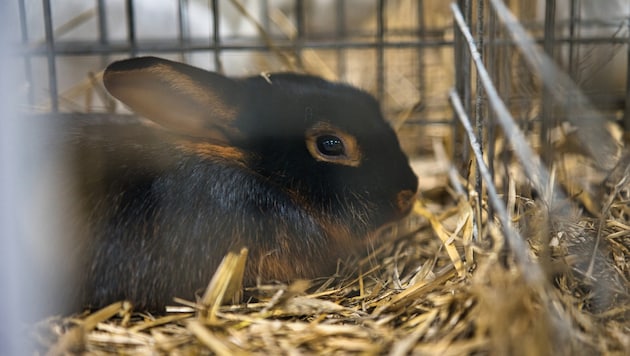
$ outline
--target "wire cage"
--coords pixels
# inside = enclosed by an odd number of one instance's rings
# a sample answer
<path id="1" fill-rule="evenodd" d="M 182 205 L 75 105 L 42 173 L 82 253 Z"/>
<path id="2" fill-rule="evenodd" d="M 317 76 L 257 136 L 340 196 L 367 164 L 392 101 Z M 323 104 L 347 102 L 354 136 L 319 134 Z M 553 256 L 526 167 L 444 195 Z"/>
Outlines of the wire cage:
<path id="1" fill-rule="evenodd" d="M 473 244 L 491 243 L 495 226 L 500 228 L 508 251 L 533 285 L 545 279 L 545 265 L 532 260 L 525 235 L 531 227 L 512 221 L 519 208 L 515 196 L 523 202 L 540 202 L 559 219 L 575 218 L 575 211 L 585 211 L 595 216 L 607 215 L 597 203 L 623 190 L 606 178 L 623 176 L 627 157 L 620 153 L 630 122 L 630 2 L 626 0 L 458 0 L 452 3 L 439 0 L 72 0 L 12 0 L 8 8 L 19 23 L 19 34 L 12 49 L 20 64 L 18 93 L 27 113 L 58 117 L 130 117 L 106 94 L 100 79 L 103 69 L 114 60 L 151 54 L 234 76 L 258 75 L 263 72 L 289 71 L 304 72 L 353 84 L 373 94 L 382 103 L 383 111 L 399 134 L 402 146 L 419 172 L 424 193 L 439 185 L 443 195 L 463 197 L 474 205 Z M 605 184 L 616 186 L 613 193 L 599 190 Z M 544 228 L 556 229 L 548 220 Z M 627 269 L 620 272 L 628 279 Z"/>
<path id="2" fill-rule="evenodd" d="M 534 190 L 541 194 L 549 189 L 562 196 L 557 188 L 549 188 L 551 177 L 550 170 L 567 164 L 563 162 L 567 149 L 558 137 L 576 136 L 577 143 L 591 161 L 580 166 L 581 172 L 563 172 L 564 177 L 573 175 L 584 179 L 576 185 L 584 186 L 589 178 L 589 165 L 605 171 L 612 169 L 617 161 L 619 142 L 606 127 L 613 122 L 627 128 L 628 72 L 628 16 L 630 4 L 623 1 L 611 1 L 604 4 L 586 1 L 541 1 L 535 14 L 524 4 L 517 4 L 512 11 L 502 1 L 461 1 L 452 6 L 455 22 L 455 86 L 450 95 L 456 117 L 462 123 L 472 147 L 472 153 L 465 144 L 461 162 L 469 162 L 469 154 L 477 165 L 475 183 L 479 197 L 486 193 L 481 187 L 488 183 L 489 212 L 497 210 L 504 226 L 508 226 L 507 213 L 496 195 L 495 185 L 503 187 L 502 196 L 508 197 L 507 182 L 510 178 L 510 157 L 516 158 Z M 512 152 L 496 152 L 496 141 L 504 136 Z M 556 196 L 545 201 L 550 207 Z M 592 212 L 595 208 L 591 205 L 586 207 Z M 577 194 L 574 188 L 569 194 Z"/>
<path id="3" fill-rule="evenodd" d="M 449 42 L 444 34 L 450 30 L 443 8 L 444 21 L 438 21 L 428 30 L 420 19 L 426 18 L 424 2 L 400 1 L 289 1 L 285 0 L 241 1 L 224 0 L 210 1 L 197 0 L 131 1 L 17 1 L 16 12 L 20 20 L 21 35 L 29 102 L 35 107 L 61 112 L 103 110 L 102 106 L 83 106 L 80 99 L 82 92 L 77 85 L 88 78 L 88 73 L 97 74 L 107 63 L 117 58 L 151 54 L 170 57 L 231 75 L 251 75 L 266 71 L 305 71 L 359 85 L 372 92 L 395 108 L 417 102 L 426 77 L 421 52 L 426 47 L 446 46 Z M 389 67 L 405 68 L 405 73 L 387 73 Z M 411 93 L 401 95 L 393 90 L 402 85 Z M 41 83 L 33 80 L 43 78 Z"/>
<path id="4" fill-rule="evenodd" d="M 590 256 L 590 264 L 573 267 L 584 276 L 598 274 L 593 266 L 620 252 L 613 249 L 602 252 L 599 241 L 615 241 L 603 237 L 605 228 L 624 214 L 616 212 L 613 203 L 627 187 L 624 182 L 625 160 L 620 158 L 628 122 L 628 30 L 630 6 L 628 2 L 551 1 L 539 2 L 535 15 L 524 3 L 509 8 L 507 2 L 490 0 L 486 1 L 462 1 L 452 4 L 455 32 L 455 85 L 450 94 L 455 116 L 460 123 L 464 143 L 455 155 L 460 173 L 467 177 L 475 194 L 467 194 L 477 209 L 474 238 L 487 241 L 494 221 L 501 229 L 507 246 L 532 288 L 550 275 L 549 263 L 558 251 L 556 243 L 572 246 L 577 239 Z M 592 308 L 599 308 L 615 299 L 614 282 L 601 276 L 617 274 L 602 266 L 591 293 L 608 301 L 593 302 Z M 589 232 L 589 216 L 598 216 L 598 230 Z M 536 262 L 528 255 L 532 245 L 539 253 Z M 543 214 L 543 218 L 531 220 L 522 217 Z M 465 195 L 466 189 L 460 185 L 459 191 Z M 573 231 L 568 226 L 581 226 Z M 458 186 L 456 179 L 452 179 L 453 185 Z M 485 214 L 488 224 L 483 224 Z"/>
<path id="5" fill-rule="evenodd" d="M 448 4 L 436 1 L 411 1 L 407 0 L 377 1 L 342 0 L 338 1 L 245 0 L 168 0 L 34 1 L 20 0 L 14 2 L 14 13 L 20 24 L 20 54 L 24 60 L 24 85 L 21 89 L 30 110 L 38 112 L 109 113 L 117 111 L 101 87 L 99 75 L 107 64 L 117 59 L 142 55 L 156 55 L 234 76 L 256 75 L 262 72 L 295 71 L 317 74 L 327 79 L 344 81 L 371 92 L 380 100 L 388 117 L 395 123 L 405 123 L 411 136 L 428 124 L 447 124 L 452 120 L 448 102 L 444 94 L 452 84 L 452 50 L 452 31 Z M 427 144 L 411 144 L 409 150 L 426 152 Z"/>
<path id="6" fill-rule="evenodd" d="M 19 21 L 19 53 L 24 62 L 21 91 L 30 111 L 89 113 L 116 112 L 99 82 L 99 74 L 106 65 L 116 59 L 141 55 L 158 55 L 236 76 L 253 75 L 267 71 L 303 71 L 350 83 L 372 92 L 381 102 L 393 123 L 405 123 L 403 135 L 411 137 L 427 133 L 426 127 L 418 130 L 417 125 L 450 125 L 453 117 L 447 93 L 456 84 L 467 106 L 464 80 L 471 80 L 465 69 L 466 58 L 455 64 L 453 48 L 464 49 L 458 42 L 455 47 L 450 5 L 441 1 L 377 0 L 298 1 L 284 0 L 173 0 L 151 1 L 146 0 L 38 1 L 16 0 L 7 7 Z M 602 7 L 589 0 L 539 1 L 534 4 L 515 0 L 507 2 L 529 32 L 577 83 L 597 108 L 604 110 L 608 119 L 616 119 L 626 102 L 627 45 L 627 4 L 623 1 L 609 1 Z M 510 38 L 501 38 L 495 18 L 478 17 L 480 28 L 476 29 L 481 46 L 492 48 L 484 60 L 490 66 L 497 88 L 518 116 L 532 115 L 534 92 L 540 89 L 535 78 L 509 42 Z M 416 142 L 409 150 L 424 153 L 427 147 Z M 465 16 L 472 16 L 470 8 L 464 11 Z"/>

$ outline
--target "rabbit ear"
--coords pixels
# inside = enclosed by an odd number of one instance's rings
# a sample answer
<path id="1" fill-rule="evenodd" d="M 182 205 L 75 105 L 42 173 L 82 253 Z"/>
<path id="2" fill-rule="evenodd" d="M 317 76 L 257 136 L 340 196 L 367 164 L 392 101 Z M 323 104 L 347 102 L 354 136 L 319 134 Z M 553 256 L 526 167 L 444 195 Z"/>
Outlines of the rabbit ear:
<path id="1" fill-rule="evenodd" d="M 140 57 L 112 63 L 104 72 L 103 81 L 107 90 L 137 113 L 179 134 L 226 142 L 240 136 L 240 131 L 233 125 L 238 113 L 238 101 L 242 101 L 240 83 L 224 76 L 180 63 L 153 57 Z"/>

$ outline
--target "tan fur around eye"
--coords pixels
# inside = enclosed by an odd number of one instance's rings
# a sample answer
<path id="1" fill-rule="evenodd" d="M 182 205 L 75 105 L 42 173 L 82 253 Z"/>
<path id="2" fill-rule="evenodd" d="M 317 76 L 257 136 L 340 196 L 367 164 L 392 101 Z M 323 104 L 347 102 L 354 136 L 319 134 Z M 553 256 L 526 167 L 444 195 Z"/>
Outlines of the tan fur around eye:
<path id="1" fill-rule="evenodd" d="M 342 130 L 327 122 L 319 122 L 309 129 L 308 129 L 305 135 L 306 145 L 309 152 L 316 160 L 326 162 L 354 167 L 358 167 L 361 163 L 361 158 L 362 156 L 360 148 L 357 142 L 356 137 Z M 317 147 L 317 138 L 323 135 L 331 135 L 340 138 L 345 148 L 345 154 L 338 156 L 328 156 L 321 153 Z"/>

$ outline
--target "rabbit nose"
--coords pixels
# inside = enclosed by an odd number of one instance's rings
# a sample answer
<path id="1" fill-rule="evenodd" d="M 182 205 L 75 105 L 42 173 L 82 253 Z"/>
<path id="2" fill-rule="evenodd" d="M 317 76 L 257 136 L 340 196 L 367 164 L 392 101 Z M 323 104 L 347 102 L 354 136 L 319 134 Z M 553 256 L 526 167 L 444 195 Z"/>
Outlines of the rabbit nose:
<path id="1" fill-rule="evenodd" d="M 404 213 L 408 212 L 411 208 L 415 200 L 415 195 L 416 195 L 415 191 L 411 190 L 403 190 L 399 192 L 398 193 L 396 199 L 397 206 L 400 212 Z"/>

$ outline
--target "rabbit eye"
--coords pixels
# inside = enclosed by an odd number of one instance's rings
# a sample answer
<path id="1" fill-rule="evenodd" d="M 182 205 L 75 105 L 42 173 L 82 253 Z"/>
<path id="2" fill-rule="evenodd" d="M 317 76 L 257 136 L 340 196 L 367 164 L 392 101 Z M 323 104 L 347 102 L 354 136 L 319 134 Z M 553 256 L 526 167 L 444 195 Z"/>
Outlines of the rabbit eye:
<path id="1" fill-rule="evenodd" d="M 338 137 L 331 135 L 323 135 L 318 137 L 316 141 L 318 150 L 323 154 L 329 156 L 340 156 L 345 154 L 345 148 L 342 140 Z"/>
<path id="2" fill-rule="evenodd" d="M 307 150 L 316 161 L 325 162 L 333 164 L 357 167 L 361 164 L 361 151 L 357 141 L 356 137 L 342 130 L 327 122 L 319 121 L 305 131 L 305 142 Z"/>

